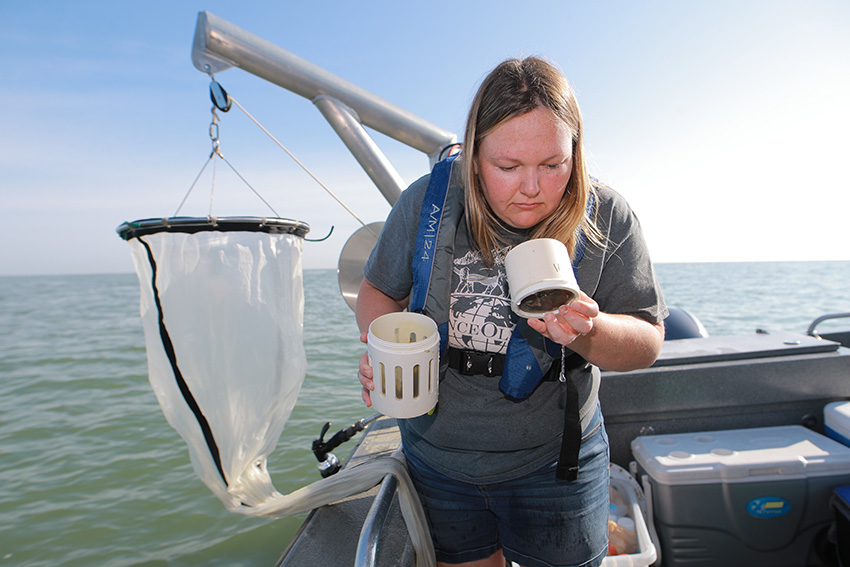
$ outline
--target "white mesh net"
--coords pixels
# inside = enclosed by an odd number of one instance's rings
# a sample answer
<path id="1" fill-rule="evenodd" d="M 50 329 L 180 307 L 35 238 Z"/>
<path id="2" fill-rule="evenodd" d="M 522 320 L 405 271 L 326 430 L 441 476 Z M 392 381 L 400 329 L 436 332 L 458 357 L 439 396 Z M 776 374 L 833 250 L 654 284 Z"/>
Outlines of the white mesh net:
<path id="1" fill-rule="evenodd" d="M 230 511 L 246 515 L 279 517 L 301 513 L 374 487 L 388 473 L 399 478 L 400 505 L 416 551 L 418 566 L 433 565 L 435 560 L 425 518 L 403 462 L 393 457 L 373 459 L 286 495 L 276 492 L 266 468 L 267 457 L 274 449 L 295 404 L 307 369 L 302 337 L 304 303 L 301 262 L 302 236 L 294 234 L 206 230 L 192 233 L 156 232 L 128 237 L 140 285 L 140 306 L 146 345 L 150 382 L 167 420 L 187 443 L 195 472 Z"/>

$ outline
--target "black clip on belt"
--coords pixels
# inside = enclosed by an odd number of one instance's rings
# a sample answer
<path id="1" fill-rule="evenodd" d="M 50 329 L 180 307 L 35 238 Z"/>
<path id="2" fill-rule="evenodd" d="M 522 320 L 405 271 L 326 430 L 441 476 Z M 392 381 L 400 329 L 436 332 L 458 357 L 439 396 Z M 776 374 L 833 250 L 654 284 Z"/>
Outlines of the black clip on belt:
<path id="1" fill-rule="evenodd" d="M 449 366 L 463 375 L 482 375 L 490 377 L 499 376 L 503 373 L 505 362 L 505 355 L 501 354 L 459 349 L 448 347 L 447 352 Z"/>
<path id="2" fill-rule="evenodd" d="M 504 370 L 506 356 L 503 354 L 491 353 L 447 347 L 448 366 L 463 375 L 482 375 L 490 377 L 501 376 Z M 568 372 L 587 363 L 580 355 L 573 353 L 565 359 L 564 370 Z M 543 378 L 544 381 L 553 381 L 559 379 L 561 367 L 561 358 L 555 360 L 547 373 Z"/>

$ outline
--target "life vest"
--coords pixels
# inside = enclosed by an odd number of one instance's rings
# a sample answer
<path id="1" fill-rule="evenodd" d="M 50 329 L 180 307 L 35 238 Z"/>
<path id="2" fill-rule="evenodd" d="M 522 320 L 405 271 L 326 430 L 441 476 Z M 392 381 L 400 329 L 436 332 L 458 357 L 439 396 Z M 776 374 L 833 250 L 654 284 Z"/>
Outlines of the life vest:
<path id="1" fill-rule="evenodd" d="M 441 340 L 441 355 L 445 353 L 447 347 L 450 294 L 455 236 L 464 208 L 464 195 L 460 184 L 451 182 L 456 155 L 438 162 L 432 170 L 422 207 L 413 257 L 413 285 L 409 310 L 424 313 L 437 322 Z M 560 358 L 561 346 L 531 329 L 526 320 L 511 313 L 515 326 L 507 346 L 505 367 L 499 385 L 501 391 L 512 398 L 520 400 L 528 397 L 551 368 L 553 361 Z M 573 264 L 574 269 L 584 252 L 584 239 L 582 234 L 579 239 Z"/>
<path id="2" fill-rule="evenodd" d="M 455 237 L 464 209 L 464 195 L 461 183 L 452 181 L 457 154 L 438 162 L 432 170 L 421 210 L 412 263 L 413 283 L 409 310 L 429 315 L 437 324 L 440 337 L 440 360 L 444 362 L 448 341 L 448 324 Z M 499 384 L 500 391 L 518 401 L 527 398 L 550 371 L 556 359 L 560 367 L 562 349 L 560 345 L 548 339 L 530 327 L 525 319 L 510 313 L 516 325 L 507 345 L 504 368 Z M 565 409 L 565 424 L 557 475 L 561 479 L 574 480 L 578 473 L 578 458 L 581 439 L 581 427 L 579 415 L 578 392 L 573 380 L 567 380 L 567 403 Z M 573 263 L 574 269 L 582 256 L 586 240 L 582 232 L 579 237 Z M 587 363 L 576 354 L 572 354 L 572 365 Z M 441 374 L 448 364 L 441 363 Z"/>

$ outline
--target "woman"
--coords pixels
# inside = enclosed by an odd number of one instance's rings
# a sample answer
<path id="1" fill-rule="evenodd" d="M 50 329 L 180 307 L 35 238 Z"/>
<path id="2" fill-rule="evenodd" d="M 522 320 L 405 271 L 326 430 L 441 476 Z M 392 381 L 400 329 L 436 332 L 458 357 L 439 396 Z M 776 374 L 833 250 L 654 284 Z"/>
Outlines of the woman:
<path id="1" fill-rule="evenodd" d="M 461 157 L 450 164 L 442 163 L 404 192 L 390 214 L 366 268 L 355 311 L 364 343 L 370 322 L 382 314 L 409 308 L 422 311 L 438 323 L 446 349 L 441 352 L 440 400 L 431 414 L 399 422 L 405 455 L 429 522 L 439 565 L 504 566 L 505 558 L 528 567 L 560 565 L 599 565 L 607 552 L 608 484 L 608 445 L 598 405 L 599 369 L 623 371 L 651 366 L 661 349 L 666 311 L 638 222 L 625 201 L 607 186 L 591 183 L 583 156 L 581 115 L 567 80 L 548 62 L 535 57 L 502 62 L 482 83 L 471 106 Z M 504 273 L 504 256 L 514 244 L 542 237 L 564 241 L 572 255 L 581 294 L 577 300 L 533 321 L 513 315 Z M 364 354 L 358 371 L 366 406 L 371 405 L 372 371 Z M 445 176 L 444 196 L 434 189 Z M 521 356 L 532 356 L 529 364 L 516 364 Z"/>

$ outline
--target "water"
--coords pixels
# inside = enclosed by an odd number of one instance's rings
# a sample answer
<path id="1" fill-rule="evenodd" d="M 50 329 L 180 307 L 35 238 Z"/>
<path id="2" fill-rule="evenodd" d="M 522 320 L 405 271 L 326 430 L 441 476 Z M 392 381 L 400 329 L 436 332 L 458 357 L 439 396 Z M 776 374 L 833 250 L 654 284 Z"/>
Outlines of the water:
<path id="1" fill-rule="evenodd" d="M 304 517 L 269 520 L 231 515 L 194 475 L 183 440 L 166 423 L 147 381 L 144 342 L 138 311 L 138 285 L 135 275 L 0 277 L 0 533 L 0 565 L 81 566 L 274 565 Z M 659 264 L 658 275 L 670 304 L 688 308 L 702 320 L 710 334 L 749 334 L 758 328 L 804 332 L 810 321 L 825 312 L 850 311 L 850 262 L 813 262 L 805 263 L 701 264 Z M 331 433 L 371 414 L 360 400 L 355 374 L 362 348 L 353 316 L 339 295 L 334 270 L 305 272 L 305 343 L 309 368 L 300 398 L 269 465 L 276 487 L 284 493 L 319 479 L 310 447 L 325 421 L 333 422 Z M 341 447 L 336 453 L 343 458 L 351 447 Z"/>
<path id="2" fill-rule="evenodd" d="M 688 309 L 702 321 L 710 335 L 749 334 L 758 329 L 804 332 L 815 318 L 827 313 L 850 312 L 850 262 L 766 262 L 762 263 L 702 263 L 658 264 L 656 268 L 667 304 Z M 818 329 L 850 327 L 850 318 L 834 322 L 825 322 Z"/>

